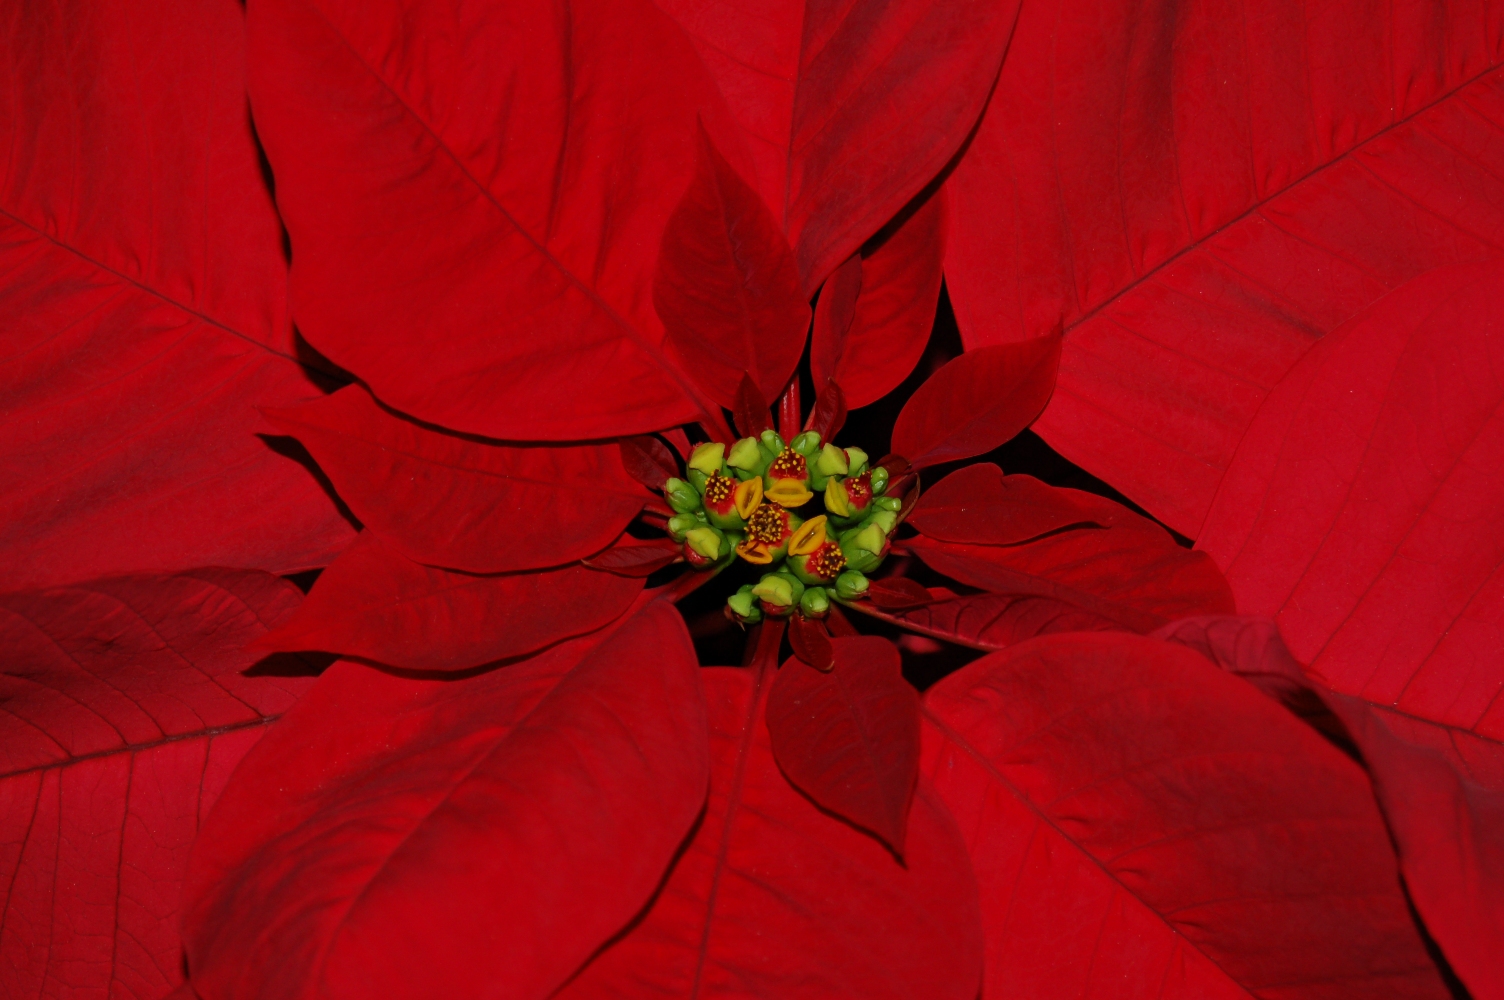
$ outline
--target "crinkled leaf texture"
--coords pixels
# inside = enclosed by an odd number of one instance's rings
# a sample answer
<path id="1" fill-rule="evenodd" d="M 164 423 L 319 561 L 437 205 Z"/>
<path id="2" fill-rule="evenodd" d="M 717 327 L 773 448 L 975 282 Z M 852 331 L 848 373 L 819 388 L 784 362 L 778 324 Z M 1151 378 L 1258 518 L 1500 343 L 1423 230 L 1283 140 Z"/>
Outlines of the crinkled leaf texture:
<path id="1" fill-rule="evenodd" d="M 1102 995 L 1127 998 L 1443 998 L 1449 995 L 1406 908 L 1392 849 L 1362 769 L 1274 703 L 1181 646 L 1132 635 L 1054 635 L 982 658 L 928 692 L 925 770 L 965 831 L 980 885 L 987 950 L 985 997 L 1038 998 Z"/>
<path id="2" fill-rule="evenodd" d="M 178 899 L 194 837 L 232 769 L 265 731 L 265 723 L 289 708 L 313 680 L 268 669 L 250 677 L 241 672 L 259 658 L 242 647 L 286 616 L 302 597 L 290 583 L 260 572 L 207 569 L 177 575 L 124 577 L 38 591 L 0 595 L 0 643 L 5 669 L 0 675 L 0 936 L 0 993 L 7 997 L 106 996 L 161 997 L 182 981 Z"/>
<path id="3" fill-rule="evenodd" d="M 719 98 L 686 37 L 646 0 L 563 0 L 498 6 L 481 0 L 265 0 L 250 6 L 251 96 L 256 125 L 276 175 L 277 200 L 294 248 L 292 307 L 300 329 L 317 348 L 361 378 L 379 398 L 405 413 L 452 429 L 507 440 L 585 440 L 653 430 L 693 419 L 701 406 L 660 350 L 663 333 L 649 295 L 664 225 L 690 182 L 699 119 L 717 133 Z"/>
<path id="4" fill-rule="evenodd" d="M 353 385 L 299 408 L 269 412 L 270 421 L 305 445 L 363 525 L 412 561 L 476 573 L 493 573 L 560 565 L 603 550 L 640 511 L 650 496 L 627 474 L 617 445 L 511 445 L 444 432 L 383 409 L 362 386 Z"/>
<path id="5" fill-rule="evenodd" d="M 731 6 L 702 0 L 656 0 L 686 29 L 729 104 L 755 165 L 749 178 L 779 219 L 796 253 L 806 291 L 812 294 L 829 273 L 883 227 L 941 171 L 973 129 L 995 79 L 1019 6 L 1010 0 L 960 0 L 942 5 L 920 0 L 854 4 L 835 0 L 764 0 Z"/>
<path id="6" fill-rule="evenodd" d="M 643 590 L 642 579 L 575 564 L 550 570 L 484 575 L 453 572 L 411 562 L 367 530 L 320 576 L 308 598 L 285 624 L 258 642 L 261 649 L 290 651 L 317 650 L 414 670 L 460 671 L 537 651 L 560 640 L 599 629 L 621 616 Z"/>
<path id="7" fill-rule="evenodd" d="M 0 540 L 6 588 L 42 587 L 129 572 L 182 570 L 217 564 L 289 572 L 323 564 L 354 535 L 312 473 L 259 438 L 256 405 L 287 405 L 319 394 L 299 360 L 286 313 L 286 271 L 281 230 L 262 176 L 245 108 L 242 9 L 234 3 L 109 2 L 76 10 L 44 5 L 14 6 L 0 27 L 0 64 L 7 96 L 0 117 L 0 317 Z"/>
<path id="8" fill-rule="evenodd" d="M 674 607 L 655 600 L 609 634 L 564 643 L 528 661 L 459 680 L 408 680 L 348 662 L 337 663 L 237 771 L 198 842 L 186 895 L 189 964 L 193 985 L 204 999 L 337 996 L 411 998 L 494 995 L 546 998 L 646 903 L 704 804 L 709 766 L 705 738 L 706 712 L 692 645 Z"/>
<path id="9" fill-rule="evenodd" d="M 773 761 L 764 713 L 771 677 L 746 669 L 712 668 L 702 671 L 710 720 L 711 790 L 705 813 L 649 907 L 559 994 L 560 1000 L 603 997 L 698 999 L 727 996 L 796 1000 L 838 997 L 974 1000 L 980 978 L 981 946 L 975 887 L 959 831 L 923 781 L 910 811 L 903 866 L 878 841 L 823 812 L 792 787 Z"/>
<path id="10" fill-rule="evenodd" d="M 1312 344 L 1390 290 L 1431 268 L 1499 254 L 1504 244 L 1504 2 L 1341 0 L 1315 5 L 1295 0 L 1257 0 L 1188 6 L 1169 0 L 1049 0 L 1024 6 L 1000 79 L 978 131 L 947 185 L 953 220 L 947 254 L 947 283 L 965 343 L 978 347 L 1066 328 L 1059 387 L 1035 428 L 1063 455 L 1111 483 L 1178 532 L 1197 537 L 1222 475 L 1264 396 Z"/>

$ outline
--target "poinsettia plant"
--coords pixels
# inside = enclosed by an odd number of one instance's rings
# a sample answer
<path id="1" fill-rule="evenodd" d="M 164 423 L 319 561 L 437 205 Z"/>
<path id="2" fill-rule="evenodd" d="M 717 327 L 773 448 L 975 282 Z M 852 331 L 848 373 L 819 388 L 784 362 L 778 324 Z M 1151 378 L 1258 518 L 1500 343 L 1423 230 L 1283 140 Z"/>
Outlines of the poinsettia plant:
<path id="1" fill-rule="evenodd" d="M 0 303 L 14 320 L 6 339 L 0 775 L 0 979 L 6 995 L 691 997 L 1504 997 L 1504 657 L 1500 450 L 1504 322 L 1504 11 L 1436 2 L 1177 6 L 1097 0 L 706 5 L 697 0 L 94 2 L 72 11 L 22 7 L 2 29 L 13 81 L 0 186 Z M 1010 467 L 1028 427 L 1121 492 L 1068 489 Z M 915 652 L 939 649 L 963 666 L 932 685 Z M 961 341 L 933 337 L 944 281 Z"/>

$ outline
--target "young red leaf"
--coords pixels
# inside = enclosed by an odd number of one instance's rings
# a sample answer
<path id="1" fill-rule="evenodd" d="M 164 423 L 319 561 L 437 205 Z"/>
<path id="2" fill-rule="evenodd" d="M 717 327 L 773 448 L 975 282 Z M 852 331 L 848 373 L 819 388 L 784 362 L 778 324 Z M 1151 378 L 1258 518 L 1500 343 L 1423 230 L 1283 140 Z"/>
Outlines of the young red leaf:
<path id="1" fill-rule="evenodd" d="M 631 577 L 644 577 L 682 557 L 682 546 L 667 538 L 661 538 L 642 540 L 623 534 L 612 546 L 582 561 L 585 566 Z"/>
<path id="2" fill-rule="evenodd" d="M 847 416 L 847 408 L 843 391 L 837 383 L 830 379 L 817 394 L 816 402 L 805 425 L 805 429 L 817 432 L 827 441 L 831 441 L 843 426 Z"/>
<path id="3" fill-rule="evenodd" d="M 711 790 L 705 813 L 649 907 L 557 996 L 562 1000 L 608 997 L 861 997 L 873 1000 L 975 1000 L 980 979 L 980 946 L 975 885 L 958 831 L 922 780 L 910 814 L 902 866 L 878 840 L 823 812 L 791 786 L 773 759 L 764 711 L 771 674 L 760 684 L 753 669 L 714 668 L 702 671 L 710 722 Z"/>
<path id="4" fill-rule="evenodd" d="M 621 438 L 618 443 L 622 464 L 628 475 L 651 490 L 661 490 L 668 479 L 679 476 L 682 471 L 674 455 L 662 441 L 652 435 L 639 435 Z"/>
<path id="5" fill-rule="evenodd" d="M 1071 496 L 1070 503 L 1099 527 L 1062 530 L 1019 545 L 971 545 L 938 540 L 921 535 L 904 543 L 932 568 L 967 585 L 999 594 L 1052 597 L 1139 632 L 1150 632 L 1173 619 L 1191 615 L 1232 613 L 1234 606 L 1228 583 L 1213 561 L 1204 554 L 1180 548 L 1163 528 L 1110 500 L 1077 491 L 1058 490 Z"/>
<path id="6" fill-rule="evenodd" d="M 414 670 L 458 671 L 529 653 L 565 638 L 591 632 L 619 618 L 643 589 L 642 579 L 575 565 L 552 570 L 493 575 L 464 574 L 426 566 L 407 560 L 367 530 L 320 577 L 307 599 L 287 622 L 257 644 L 268 650 L 319 650 Z"/>
<path id="7" fill-rule="evenodd" d="M 953 212 L 946 259 L 947 286 L 968 348 L 1037 336 L 1065 325 L 1059 388 L 1034 428 L 1068 459 L 1104 478 L 1176 530 L 1195 538 L 1235 450 L 1265 395 L 1312 343 L 1406 280 L 1434 267 L 1504 252 L 1504 148 L 1496 138 L 1504 120 L 1504 40 L 1497 2 L 1474 6 L 1411 0 L 1377 6 L 1355 0 L 1313 6 L 1291 0 L 1186 6 L 1165 0 L 1122 6 L 1087 0 L 1048 0 L 1021 8 L 1017 31 L 985 117 L 946 186 Z"/>
<path id="8" fill-rule="evenodd" d="M 796 436 L 799 430 L 802 412 L 800 390 L 800 381 L 798 377 L 792 377 L 778 401 L 778 427 L 780 435 L 787 441 Z"/>
<path id="9" fill-rule="evenodd" d="M 790 249 L 768 208 L 701 132 L 694 177 L 665 228 L 653 285 L 653 301 L 682 367 L 712 400 L 729 409 L 738 408 L 738 389 L 744 377 L 750 377 L 764 401 L 778 397 L 800 359 L 809 323 L 809 309 Z"/>
<path id="10" fill-rule="evenodd" d="M 931 602 L 933 598 L 928 590 L 918 583 L 903 577 L 892 577 L 871 581 L 865 596 L 877 607 L 884 610 L 900 610 L 920 607 Z"/>
<path id="11" fill-rule="evenodd" d="M 830 273 L 884 226 L 947 165 L 975 125 L 995 78 L 1019 5 L 971 0 L 942 4 L 911 0 L 880 4 L 855 4 L 813 0 L 758 7 L 726 7 L 699 0 L 664 0 L 661 4 L 691 35 L 743 130 L 754 161 L 753 185 L 776 212 L 796 251 L 806 291 L 811 295 Z"/>
<path id="12" fill-rule="evenodd" d="M 996 545 L 1020 544 L 1066 528 L 1104 527 L 1094 521 L 1098 506 L 1080 492 L 1052 487 L 1028 475 L 1006 476 L 996 464 L 980 463 L 956 471 L 925 491 L 907 521 L 924 534 L 939 540 Z"/>
<path id="13" fill-rule="evenodd" d="M 363 387 L 353 386 L 295 409 L 268 411 L 269 420 L 304 443 L 359 520 L 390 547 L 413 561 L 476 573 L 492 573 L 559 565 L 603 549 L 639 513 L 649 496 L 625 471 L 618 448 L 609 445 L 521 446 L 488 442 L 427 427 L 382 408 Z"/>
<path id="14" fill-rule="evenodd" d="M 763 430 L 772 428 L 771 411 L 766 399 L 757 385 L 745 371 L 738 385 L 733 412 L 736 431 L 743 436 L 758 436 Z"/>
<path id="15" fill-rule="evenodd" d="M 823 621 L 809 619 L 800 614 L 795 614 L 789 620 L 788 638 L 794 654 L 805 663 L 821 671 L 829 671 L 834 665 L 834 648 L 829 634 Z"/>
<path id="16" fill-rule="evenodd" d="M 766 712 L 772 754 L 789 780 L 821 807 L 877 835 L 899 855 L 903 854 L 907 819 L 917 782 L 919 761 L 919 696 L 903 677 L 898 650 L 886 638 L 866 637 L 833 640 L 834 669 L 822 670 L 791 657 L 772 681 Z"/>
<path id="17" fill-rule="evenodd" d="M 950 361 L 920 386 L 901 411 L 893 430 L 892 448 L 917 468 L 970 458 L 998 447 L 1028 427 L 1048 400 L 1053 389 L 1060 355 L 1060 341 L 1057 335 L 972 350 Z"/>
<path id="18" fill-rule="evenodd" d="M 987 996 L 1036 998 L 1081 995 L 1176 998 L 1282 996 L 1443 998 L 1449 995 L 1407 909 L 1391 847 L 1362 769 L 1275 704 L 1180 646 L 1128 635 L 1050 635 L 983 658 L 935 686 L 926 697 L 924 774 L 930 777 L 970 837 L 969 849 L 979 878 L 987 943 Z"/>
<path id="19" fill-rule="evenodd" d="M 87 15 L 51 5 L 12 7 L 0 27 L 0 59 L 11 79 L 0 121 L 8 152 L 0 166 L 0 340 L 0 546 L 6 588 L 35 588 L 129 572 L 168 572 L 218 564 L 291 572 L 326 563 L 353 537 L 353 530 L 309 471 L 258 437 L 257 405 L 288 405 L 319 393 L 299 360 L 287 314 L 282 232 L 261 172 L 245 106 L 242 8 L 100 2 Z"/>
<path id="20" fill-rule="evenodd" d="M 268 0 L 249 7 L 251 94 L 257 129 L 276 175 L 277 201 L 293 243 L 293 309 L 300 328 L 313 344 L 402 412 L 449 428 L 506 440 L 580 440 L 651 431 L 695 419 L 705 405 L 661 352 L 662 328 L 647 297 L 666 220 L 692 177 L 697 120 L 723 121 L 718 95 L 682 34 L 646 0 L 566 0 L 556 5 L 495 6 L 470 0 L 441 3 Z"/>
<path id="21" fill-rule="evenodd" d="M 124 577 L 35 592 L 0 595 L 0 648 L 5 649 L 5 671 L 0 676 L 0 950 L 0 993 L 8 997 L 51 996 L 66 992 L 159 997 L 182 982 L 179 895 L 195 834 L 233 767 L 266 730 L 265 724 L 291 706 L 313 678 L 241 673 L 259 658 L 243 646 L 291 613 L 302 595 L 287 581 L 255 571 L 200 570 L 180 575 Z"/>
<path id="22" fill-rule="evenodd" d="M 872 602 L 852 602 L 849 607 L 917 633 L 976 649 L 1000 650 L 1036 636 L 1058 632 L 1117 631 L 1126 628 L 1122 624 L 1055 598 L 1020 594 L 981 594 L 945 597 L 931 592 L 931 600 L 925 604 L 900 610 L 888 610 Z"/>
<path id="23" fill-rule="evenodd" d="M 402 998 L 481 995 L 546 997 L 646 903 L 704 804 L 708 771 L 704 704 L 693 648 L 676 610 L 662 601 L 650 603 L 609 635 L 566 642 L 528 661 L 460 680 L 401 679 L 354 663 L 337 663 L 238 770 L 198 841 L 186 895 L 189 961 L 194 984 L 203 996 L 376 996 Z"/>
<path id="24" fill-rule="evenodd" d="M 851 407 L 868 406 L 898 386 L 915 367 L 932 333 L 941 281 L 945 236 L 944 198 L 932 194 L 906 210 L 828 279 L 817 303 L 810 353 L 810 368 L 816 386 L 833 378 L 842 384 Z"/>

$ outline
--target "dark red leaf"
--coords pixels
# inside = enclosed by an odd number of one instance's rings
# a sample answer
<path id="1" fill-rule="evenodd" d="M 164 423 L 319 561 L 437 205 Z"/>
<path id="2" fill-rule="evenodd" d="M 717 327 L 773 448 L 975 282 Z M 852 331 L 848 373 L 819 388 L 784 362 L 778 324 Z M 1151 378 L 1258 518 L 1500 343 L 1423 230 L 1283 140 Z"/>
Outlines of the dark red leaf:
<path id="1" fill-rule="evenodd" d="M 772 428 L 771 411 L 766 399 L 748 374 L 744 372 L 738 386 L 733 411 L 733 415 L 736 431 L 742 436 L 758 436 L 763 430 Z"/>
<path id="2" fill-rule="evenodd" d="M 1076 491 L 1060 491 L 1074 494 L 1075 501 L 1101 528 L 1083 528 L 1060 531 L 1017 546 L 971 545 L 934 540 L 923 535 L 907 540 L 906 546 L 934 569 L 966 585 L 999 594 L 1052 597 L 1140 632 L 1150 632 L 1172 619 L 1200 614 L 1228 614 L 1235 608 L 1228 582 L 1207 555 L 1180 548 L 1163 528 L 1109 500 Z"/>
<path id="3" fill-rule="evenodd" d="M 913 371 L 931 335 L 941 282 L 945 227 L 944 198 L 932 194 L 910 207 L 827 280 L 817 304 L 811 344 L 810 369 L 816 386 L 833 378 L 844 387 L 851 407 L 868 406 L 898 386 Z"/>
<path id="4" fill-rule="evenodd" d="M 368 384 L 378 398 L 424 421 L 504 440 L 584 440 L 657 430 L 697 418 L 705 403 L 661 353 L 662 328 L 648 295 L 665 223 L 693 175 L 697 120 L 724 129 L 724 109 L 686 38 L 646 0 L 561 0 L 559 4 L 496 6 L 471 0 L 440 3 L 268 0 L 249 6 L 251 88 L 256 127 L 276 175 L 277 204 L 292 236 L 294 317 L 311 343 Z"/>
<path id="5" fill-rule="evenodd" d="M 931 601 L 921 606 L 900 610 L 887 610 L 872 602 L 852 602 L 848 607 L 898 625 L 910 631 L 976 649 L 993 650 L 1003 649 L 1039 635 L 1061 632 L 1118 631 L 1126 626 L 1055 598 L 1020 594 L 940 595 L 931 590 Z"/>
<path id="6" fill-rule="evenodd" d="M 1380 6 L 1357 0 L 1311 5 L 1290 0 L 1188 6 L 1169 0 L 1128 5 L 1085 0 L 1048 0 L 1022 8 L 1008 58 L 984 119 L 946 186 L 952 205 L 946 284 L 968 347 L 1039 336 L 1065 325 L 1059 388 L 1035 427 L 1062 455 L 1113 484 L 1177 531 L 1196 537 L 1232 455 L 1267 392 L 1311 344 L 1397 286 L 1431 268 L 1504 253 L 1504 73 L 1504 33 L 1498 5 L 1405 0 Z"/>
<path id="7" fill-rule="evenodd" d="M 629 476 L 650 489 L 661 490 L 668 478 L 679 476 L 682 471 L 672 452 L 656 437 L 649 435 L 639 435 L 621 438 L 618 442 L 622 464 Z"/>
<path id="8" fill-rule="evenodd" d="M 240 758 L 311 683 L 312 677 L 243 674 L 259 657 L 244 651 L 245 644 L 287 616 L 302 597 L 295 587 L 276 577 L 255 571 L 200 570 L 180 575 L 124 577 L 35 592 L 0 595 L 0 642 L 5 661 L 0 680 L 0 933 L 0 994 L 9 997 L 77 995 L 160 997 L 182 982 L 178 898 L 199 824 Z"/>
<path id="9" fill-rule="evenodd" d="M 902 857 L 907 820 L 917 781 L 920 749 L 919 697 L 902 675 L 899 651 L 886 639 L 872 636 L 833 641 L 835 668 L 823 671 L 797 657 L 787 661 L 772 682 L 766 712 L 772 753 L 784 775 L 819 806 L 876 835 Z"/>
<path id="10" fill-rule="evenodd" d="M 0 318 L 0 548 L 5 588 L 35 588 L 132 572 L 168 572 L 218 564 L 291 572 L 326 563 L 355 533 L 309 470 L 260 438 L 256 405 L 290 405 L 320 392 L 299 360 L 286 307 L 286 269 L 280 225 L 261 172 L 245 105 L 243 16 L 239 5 L 100 2 L 83 11 L 51 5 L 10 6 L 0 26 L 0 58 L 9 79 L 0 121 L 8 153 L 0 165 Z"/>
<path id="11" fill-rule="evenodd" d="M 678 427 L 661 431 L 662 436 L 672 444 L 682 459 L 687 461 L 692 452 L 692 447 L 684 430 Z"/>
<path id="12" fill-rule="evenodd" d="M 921 780 L 910 814 L 902 866 L 879 841 L 823 812 L 792 787 L 773 761 L 763 707 L 773 676 L 759 684 L 754 669 L 714 668 L 702 671 L 710 717 L 711 791 L 704 815 L 649 908 L 557 995 L 561 1000 L 607 997 L 861 997 L 867 1000 L 975 1000 L 980 979 L 980 947 L 975 884 L 952 820 Z"/>
<path id="13" fill-rule="evenodd" d="M 860 634 L 845 616 L 837 605 L 832 605 L 826 621 L 829 633 L 834 637 L 853 637 Z"/>
<path id="14" fill-rule="evenodd" d="M 856 4 L 814 0 L 759 7 L 730 7 L 701 0 L 664 0 L 659 4 L 687 29 L 731 106 L 753 157 L 752 184 L 777 214 L 798 254 L 800 272 L 809 294 L 941 172 L 974 127 L 996 75 L 1018 8 L 1017 3 L 971 0 L 942 4 L 911 0 L 879 4 Z"/>
<path id="15" fill-rule="evenodd" d="M 1279 707 L 1183 647 L 1133 635 L 1050 635 L 984 658 L 938 684 L 927 696 L 924 773 L 932 779 L 966 832 L 978 875 L 987 943 L 987 996 L 1240 997 L 1303 996 L 1364 1000 L 1375 996 L 1441 999 L 1449 995 L 1407 909 L 1392 849 L 1362 769 Z"/>
<path id="16" fill-rule="evenodd" d="M 831 441 L 843 426 L 847 416 L 847 408 L 843 391 L 835 381 L 829 379 L 817 395 L 816 401 L 804 428 L 819 433 L 824 440 Z"/>
<path id="17" fill-rule="evenodd" d="M 682 545 L 666 538 L 642 540 L 623 535 L 610 547 L 584 560 L 585 566 L 631 577 L 644 577 L 682 557 Z"/>
<path id="18" fill-rule="evenodd" d="M 790 249 L 769 209 L 701 133 L 694 178 L 665 228 L 651 295 L 681 366 L 713 401 L 729 409 L 736 408 L 741 380 L 749 375 L 764 399 L 777 398 L 800 359 L 809 324 L 809 309 Z"/>
<path id="19" fill-rule="evenodd" d="M 1097 512 L 1095 504 L 1077 491 L 1052 487 L 1028 475 L 1005 476 L 997 465 L 983 463 L 959 469 L 923 493 L 908 522 L 929 537 L 947 541 L 997 545 L 1020 544 L 1066 528 L 1103 527 L 1092 520 Z"/>
<path id="20" fill-rule="evenodd" d="M 268 419 L 307 447 L 356 516 L 389 546 L 415 562 L 478 573 L 500 572 L 559 565 L 604 548 L 640 512 L 649 495 L 626 473 L 619 449 L 609 445 L 515 446 L 483 441 L 430 428 L 385 410 L 361 387 L 352 385 L 300 408 L 267 412 Z"/>
<path id="21" fill-rule="evenodd" d="M 917 468 L 965 459 L 990 451 L 1017 435 L 1033 421 L 1048 400 L 1053 389 L 1060 355 L 1060 341 L 1057 335 L 1023 342 L 975 349 L 954 358 L 922 384 L 902 409 L 893 430 L 892 448 Z"/>
<path id="22" fill-rule="evenodd" d="M 888 578 L 872 580 L 865 595 L 873 605 L 884 610 L 901 610 L 920 607 L 931 602 L 933 598 L 927 589 L 915 581 L 900 576 Z"/>
<path id="23" fill-rule="evenodd" d="M 834 649 L 828 632 L 823 621 L 805 618 L 802 614 L 795 614 L 789 620 L 788 638 L 795 655 L 805 663 L 821 671 L 829 671 L 834 663 Z"/>
<path id="24" fill-rule="evenodd" d="M 780 435 L 789 440 L 796 436 L 799 431 L 802 413 L 801 403 L 800 380 L 797 375 L 790 380 L 778 402 L 778 427 Z"/>
<path id="25" fill-rule="evenodd" d="M 618 618 L 642 590 L 643 580 L 577 565 L 543 571 L 493 575 L 464 574 L 426 566 L 408 560 L 365 531 L 319 578 L 308 598 L 288 622 L 258 643 L 260 648 L 271 650 L 315 650 L 366 659 L 396 667 L 421 670 L 456 671 L 530 653 L 560 640 L 595 630 Z"/>
<path id="26" fill-rule="evenodd" d="M 198 991 L 206 996 L 463 997 L 504 990 L 511 996 L 546 997 L 647 902 L 706 800 L 705 708 L 692 646 L 677 611 L 655 601 L 608 634 L 568 642 L 525 662 L 457 681 L 398 678 L 354 663 L 337 663 L 238 770 L 200 837 L 186 893 L 189 965 Z"/>

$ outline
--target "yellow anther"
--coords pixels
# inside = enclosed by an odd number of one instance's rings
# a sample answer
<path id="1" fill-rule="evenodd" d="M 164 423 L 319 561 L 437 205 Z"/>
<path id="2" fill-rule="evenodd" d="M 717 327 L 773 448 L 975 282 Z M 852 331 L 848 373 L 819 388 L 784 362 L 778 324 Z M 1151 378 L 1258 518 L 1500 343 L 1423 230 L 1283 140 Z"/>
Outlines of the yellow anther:
<path id="1" fill-rule="evenodd" d="M 815 552 L 827 542 L 826 527 L 827 519 L 825 515 L 820 515 L 806 522 L 796 530 L 790 539 L 788 549 L 789 555 L 805 555 Z"/>
<path id="2" fill-rule="evenodd" d="M 750 517 L 761 503 L 763 498 L 763 491 L 762 480 L 759 475 L 738 484 L 733 494 L 733 502 L 738 515 L 745 519 Z"/>
<path id="3" fill-rule="evenodd" d="M 808 502 L 813 498 L 813 494 L 800 480 L 784 478 L 776 481 L 773 486 L 764 492 L 764 497 L 786 508 L 796 508 Z"/>
<path id="4" fill-rule="evenodd" d="M 849 494 L 842 481 L 833 477 L 828 480 L 825 490 L 824 501 L 827 510 L 840 517 L 845 517 L 851 515 L 851 508 Z"/>

